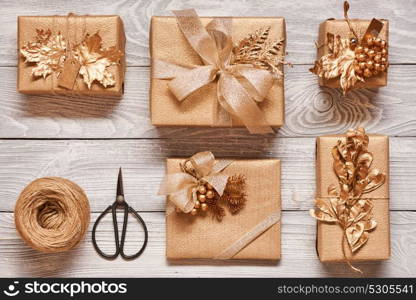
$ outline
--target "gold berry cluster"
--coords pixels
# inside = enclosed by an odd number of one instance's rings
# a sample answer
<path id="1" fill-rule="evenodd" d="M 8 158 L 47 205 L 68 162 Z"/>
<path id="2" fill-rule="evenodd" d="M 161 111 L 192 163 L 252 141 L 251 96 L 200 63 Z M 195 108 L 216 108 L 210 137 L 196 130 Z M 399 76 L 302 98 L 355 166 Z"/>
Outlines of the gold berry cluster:
<path id="1" fill-rule="evenodd" d="M 388 52 L 387 48 L 388 46 L 386 41 L 376 37 L 372 36 L 366 40 L 366 45 L 357 45 L 357 41 L 354 37 L 351 41 L 352 46 L 356 45 L 354 50 L 355 52 L 355 56 L 354 69 L 357 75 L 363 76 L 367 78 L 378 74 L 378 73 L 386 71 L 388 64 L 388 57 L 387 59 Z"/>
<path id="2" fill-rule="evenodd" d="M 197 215 L 199 210 L 206 211 L 208 210 L 208 206 L 207 202 L 209 202 L 213 200 L 216 195 L 216 193 L 213 187 L 208 183 L 200 183 L 200 184 L 197 189 L 196 193 L 197 195 L 197 199 L 194 206 L 190 213 L 192 215 Z M 183 212 L 178 208 L 177 208 L 177 212 Z"/>

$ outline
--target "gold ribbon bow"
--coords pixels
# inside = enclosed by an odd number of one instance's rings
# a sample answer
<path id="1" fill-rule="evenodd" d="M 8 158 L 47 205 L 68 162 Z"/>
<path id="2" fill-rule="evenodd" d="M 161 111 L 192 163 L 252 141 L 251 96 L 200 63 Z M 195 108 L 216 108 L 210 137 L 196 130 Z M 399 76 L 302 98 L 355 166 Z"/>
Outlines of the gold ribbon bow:
<path id="1" fill-rule="evenodd" d="M 171 91 L 179 101 L 185 100 L 191 93 L 212 82 L 217 81 L 217 101 L 214 105 L 214 114 L 213 123 L 231 126 L 232 122 L 231 115 L 239 118 L 251 133 L 263 134 L 273 132 L 264 115 L 257 103 L 263 101 L 274 82 L 274 77 L 270 71 L 257 68 L 249 64 L 233 64 L 232 60 L 233 52 L 233 43 L 231 35 L 232 19 L 228 18 L 216 18 L 209 23 L 205 29 L 194 9 L 186 10 L 174 11 L 180 29 L 191 46 L 200 57 L 204 65 L 185 67 L 157 59 L 153 61 L 153 78 L 170 80 L 168 86 Z"/>
<path id="2" fill-rule="evenodd" d="M 193 209 L 197 199 L 197 188 L 204 183 L 209 183 L 221 197 L 226 186 L 229 176 L 221 172 L 233 162 L 229 160 L 224 160 L 219 162 L 215 162 L 215 158 L 212 152 L 201 152 L 194 155 L 182 164 L 183 172 L 168 174 L 162 183 L 158 195 L 169 195 L 169 200 L 177 207 L 187 214 Z"/>

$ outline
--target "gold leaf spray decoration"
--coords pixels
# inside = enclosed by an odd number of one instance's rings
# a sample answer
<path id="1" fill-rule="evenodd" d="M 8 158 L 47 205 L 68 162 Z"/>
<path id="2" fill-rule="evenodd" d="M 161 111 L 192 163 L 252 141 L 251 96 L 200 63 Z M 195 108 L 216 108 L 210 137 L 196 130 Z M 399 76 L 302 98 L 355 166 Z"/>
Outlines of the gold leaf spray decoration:
<path id="1" fill-rule="evenodd" d="M 345 142 L 338 140 L 337 145 L 333 147 L 332 151 L 334 171 L 339 181 L 339 190 L 333 184 L 328 187 L 329 199 L 316 199 L 316 208 L 310 210 L 311 216 L 320 221 L 330 223 L 338 224 L 343 230 L 342 248 L 344 257 L 348 265 L 355 271 L 362 273 L 362 271 L 351 264 L 351 258 L 347 256 L 344 247 L 344 243 L 347 242 L 352 255 L 365 245 L 370 236 L 370 232 L 376 228 L 377 223 L 372 214 L 373 202 L 371 199 L 363 198 L 363 195 L 375 190 L 385 183 L 386 175 L 377 169 L 370 169 L 373 159 L 372 153 L 368 152 L 368 147 L 369 139 L 362 127 L 357 130 L 350 129 L 347 133 Z"/>
<path id="2" fill-rule="evenodd" d="M 66 43 L 61 33 L 52 36 L 51 30 L 42 30 L 36 29 L 37 34 L 34 42 L 27 42 L 20 50 L 21 54 L 25 57 L 27 63 L 32 63 L 37 65 L 32 68 L 32 76 L 45 78 L 53 72 L 61 73 L 66 56 Z"/>
<path id="3" fill-rule="evenodd" d="M 249 64 L 255 67 L 268 70 L 278 78 L 283 78 L 283 73 L 280 68 L 284 64 L 290 64 L 284 61 L 284 55 L 280 55 L 280 50 L 284 44 L 284 39 L 277 41 L 273 41 L 269 40 L 269 36 L 271 27 L 258 29 L 254 34 L 249 35 L 238 43 L 233 49 L 234 58 L 233 59 L 232 64 Z"/>
<path id="4" fill-rule="evenodd" d="M 349 5 L 347 1 L 344 2 L 344 17 L 350 29 L 351 38 L 343 38 L 339 35 L 335 35 L 331 33 L 327 33 L 327 44 L 329 53 L 321 57 L 309 71 L 325 79 L 339 78 L 341 87 L 344 95 L 353 88 L 357 82 L 365 82 L 366 79 L 387 71 L 388 65 L 388 46 L 386 41 L 377 37 L 379 32 L 383 26 L 382 22 L 376 19 L 372 20 L 364 36 L 360 39 L 353 28 L 348 15 Z"/>
<path id="5" fill-rule="evenodd" d="M 72 55 L 80 65 L 79 73 L 90 90 L 93 82 L 97 81 L 106 88 L 115 85 L 114 75 L 107 68 L 118 63 L 123 55 L 121 51 L 116 49 L 116 47 L 102 48 L 102 39 L 98 32 L 91 36 L 87 34 L 81 43 L 72 47 L 71 53 L 68 53 L 67 42 L 60 32 L 56 35 L 52 35 L 51 30 L 42 30 L 36 29 L 37 34 L 34 42 L 28 42 L 20 49 L 20 53 L 25 57 L 27 63 L 33 63 L 37 65 L 32 69 L 32 76 L 45 78 L 49 75 L 56 72 L 60 76 L 63 71 L 65 60 Z"/>
<path id="6" fill-rule="evenodd" d="M 224 204 L 232 215 L 237 214 L 242 209 L 243 209 L 247 200 L 247 196 L 245 192 L 246 188 L 246 180 L 245 176 L 240 174 L 229 177 L 222 195 L 221 195 L 215 190 L 213 186 L 203 180 L 200 180 L 200 177 L 193 167 L 189 160 L 188 160 L 180 164 L 182 172 L 186 173 L 194 177 L 198 180 L 198 185 L 196 193 L 197 199 L 192 210 L 190 212 L 191 215 L 196 215 L 201 212 L 208 212 L 220 222 L 226 214 L 225 210 L 221 204 Z M 177 213 L 182 213 L 182 210 L 176 208 Z"/>

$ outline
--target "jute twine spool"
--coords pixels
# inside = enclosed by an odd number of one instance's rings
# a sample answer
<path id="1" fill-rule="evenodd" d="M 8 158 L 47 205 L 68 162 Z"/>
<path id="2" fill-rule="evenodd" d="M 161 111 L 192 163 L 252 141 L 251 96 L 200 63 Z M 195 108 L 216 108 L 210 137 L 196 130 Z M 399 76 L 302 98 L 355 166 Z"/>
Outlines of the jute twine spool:
<path id="1" fill-rule="evenodd" d="M 14 214 L 16 227 L 23 240 L 30 246 L 35 249 L 42 252 L 53 253 L 66 251 L 76 246 L 83 238 L 89 225 L 90 217 L 90 209 L 87 197 L 83 190 L 76 184 L 66 179 L 57 177 L 44 177 L 31 182 L 21 193 L 17 201 Z"/>

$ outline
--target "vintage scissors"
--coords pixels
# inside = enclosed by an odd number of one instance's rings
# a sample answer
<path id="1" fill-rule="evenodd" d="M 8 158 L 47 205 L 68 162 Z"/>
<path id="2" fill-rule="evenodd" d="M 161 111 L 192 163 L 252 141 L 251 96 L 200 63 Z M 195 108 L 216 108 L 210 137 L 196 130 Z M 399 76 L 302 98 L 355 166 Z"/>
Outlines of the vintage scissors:
<path id="1" fill-rule="evenodd" d="M 118 176 L 117 187 L 116 201 L 111 205 L 99 216 L 94 224 L 92 232 L 92 239 L 93 245 L 98 254 L 103 257 L 109 259 L 114 259 L 120 254 L 124 259 L 128 260 L 136 258 L 140 256 L 146 248 L 148 239 L 148 231 L 145 223 L 139 214 L 126 203 L 124 196 L 123 182 L 122 175 L 122 171 L 120 167 Z M 96 232 L 97 226 L 102 218 L 111 211 L 112 215 L 114 232 L 116 249 L 115 253 L 110 255 L 103 252 L 98 246 L 96 240 Z M 126 235 L 128 219 L 129 212 L 141 223 L 144 231 L 144 240 L 141 249 L 136 253 L 132 255 L 126 255 L 124 252 L 124 246 Z M 118 207 L 124 209 L 124 218 L 121 237 L 121 242 L 119 239 L 118 225 L 116 212 Z"/>

